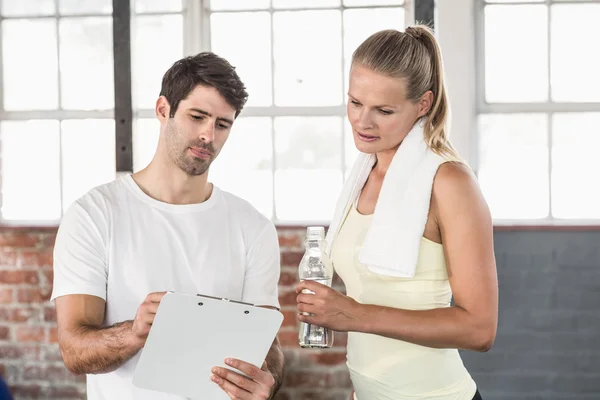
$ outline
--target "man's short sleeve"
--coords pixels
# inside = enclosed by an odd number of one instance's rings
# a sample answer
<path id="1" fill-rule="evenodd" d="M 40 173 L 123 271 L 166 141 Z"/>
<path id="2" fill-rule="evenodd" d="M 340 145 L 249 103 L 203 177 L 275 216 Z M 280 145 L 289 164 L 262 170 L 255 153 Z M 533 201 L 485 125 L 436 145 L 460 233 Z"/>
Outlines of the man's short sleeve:
<path id="1" fill-rule="evenodd" d="M 280 253 L 277 233 L 273 224 L 269 221 L 253 242 L 247 252 L 247 262 L 242 301 L 262 306 L 271 306 L 279 308 L 278 291 L 278 286 L 280 275 Z"/>
<path id="2" fill-rule="evenodd" d="M 106 252 L 105 229 L 106 222 L 99 217 L 92 218 L 89 211 L 79 202 L 75 202 L 68 210 L 63 217 L 58 231 L 54 251 L 54 279 L 51 300 L 61 296 L 73 294 L 84 294 L 96 296 L 106 300 L 107 270 Z"/>

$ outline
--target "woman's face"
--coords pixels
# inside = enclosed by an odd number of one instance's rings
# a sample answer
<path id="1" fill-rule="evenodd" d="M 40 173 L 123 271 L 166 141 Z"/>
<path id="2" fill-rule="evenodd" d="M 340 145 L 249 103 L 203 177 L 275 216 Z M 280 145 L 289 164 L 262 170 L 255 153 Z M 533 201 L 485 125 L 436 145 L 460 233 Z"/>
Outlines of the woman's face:
<path id="1" fill-rule="evenodd" d="M 372 154 L 397 149 L 418 118 L 426 114 L 431 106 L 432 94 L 429 90 L 419 102 L 415 103 L 407 99 L 405 84 L 403 79 L 385 76 L 377 73 L 360 65 L 354 65 L 350 73 L 347 112 L 348 118 L 352 128 L 355 145 L 360 152 Z"/>

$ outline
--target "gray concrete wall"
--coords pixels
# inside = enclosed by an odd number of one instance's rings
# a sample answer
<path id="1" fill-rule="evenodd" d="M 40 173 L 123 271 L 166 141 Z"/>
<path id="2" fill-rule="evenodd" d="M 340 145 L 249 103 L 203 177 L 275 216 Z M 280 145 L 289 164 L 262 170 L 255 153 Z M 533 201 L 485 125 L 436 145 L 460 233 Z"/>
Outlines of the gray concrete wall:
<path id="1" fill-rule="evenodd" d="M 585 231 L 500 231 L 495 233 L 495 245 L 500 293 L 499 327 L 494 347 L 487 353 L 462 352 L 463 359 L 476 381 L 485 400 L 517 399 L 524 400 L 557 400 L 600 399 L 600 230 Z"/>

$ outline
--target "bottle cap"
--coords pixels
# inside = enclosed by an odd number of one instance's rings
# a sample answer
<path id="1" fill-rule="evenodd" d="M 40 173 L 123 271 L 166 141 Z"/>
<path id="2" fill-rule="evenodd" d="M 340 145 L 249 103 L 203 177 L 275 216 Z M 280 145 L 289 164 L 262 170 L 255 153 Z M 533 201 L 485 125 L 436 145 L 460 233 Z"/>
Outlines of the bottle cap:
<path id="1" fill-rule="evenodd" d="M 325 230 L 323 226 L 309 226 L 311 227 L 307 227 L 307 239 L 310 240 L 323 240 L 325 237 Z"/>

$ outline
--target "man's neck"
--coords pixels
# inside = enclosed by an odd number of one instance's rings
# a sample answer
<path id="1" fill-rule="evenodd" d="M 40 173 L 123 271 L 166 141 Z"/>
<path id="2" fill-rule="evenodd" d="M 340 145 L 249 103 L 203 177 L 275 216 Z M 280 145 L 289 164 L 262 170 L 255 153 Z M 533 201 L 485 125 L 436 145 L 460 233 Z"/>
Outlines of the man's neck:
<path id="1" fill-rule="evenodd" d="M 141 189 L 149 196 L 159 201 L 170 204 L 195 204 L 204 202 L 211 196 L 213 188 L 208 182 L 208 171 L 202 175 L 196 176 L 190 176 L 175 165 L 166 166 L 154 159 L 146 168 L 133 174 L 133 179 Z"/>

